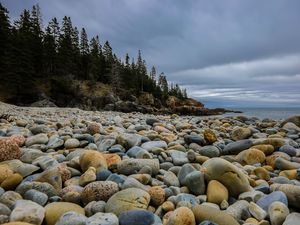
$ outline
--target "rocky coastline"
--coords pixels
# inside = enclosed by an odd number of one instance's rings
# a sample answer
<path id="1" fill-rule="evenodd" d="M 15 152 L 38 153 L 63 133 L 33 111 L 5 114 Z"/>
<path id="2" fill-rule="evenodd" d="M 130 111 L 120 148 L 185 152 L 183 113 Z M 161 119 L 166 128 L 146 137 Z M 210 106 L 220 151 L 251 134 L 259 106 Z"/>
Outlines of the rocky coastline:
<path id="1" fill-rule="evenodd" d="M 285 120 L 261 119 L 241 116 L 231 117 L 217 117 L 179 116 L 180 112 L 171 114 L 146 114 L 135 112 L 126 113 L 111 111 L 85 111 L 80 109 L 51 107 L 46 108 L 30 107 L 21 107 L 0 103 L 0 224 L 21 225 L 94 225 L 98 224 L 125 225 L 236 225 L 240 224 L 281 225 L 295 225 L 300 223 L 300 116 L 294 116 Z"/>

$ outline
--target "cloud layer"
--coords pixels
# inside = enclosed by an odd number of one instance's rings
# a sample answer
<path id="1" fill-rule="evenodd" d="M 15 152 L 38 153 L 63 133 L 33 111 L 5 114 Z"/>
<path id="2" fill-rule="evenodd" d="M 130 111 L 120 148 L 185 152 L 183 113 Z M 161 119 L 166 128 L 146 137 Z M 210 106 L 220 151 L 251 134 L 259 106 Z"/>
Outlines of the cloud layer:
<path id="1" fill-rule="evenodd" d="M 85 27 L 90 35 L 100 34 L 101 41 L 109 40 L 117 53 L 124 56 L 127 51 L 134 57 L 138 49 L 142 49 L 143 54 L 149 66 L 156 65 L 159 71 L 164 71 L 168 76 L 169 80 L 176 82 L 188 88 L 188 93 L 210 105 L 231 106 L 283 106 L 287 107 L 300 106 L 300 31 L 299 27 L 300 15 L 300 1 L 296 0 L 283 1 L 279 0 L 268 1 L 252 0 L 229 0 L 225 1 L 213 0 L 208 1 L 196 0 L 183 1 L 179 0 L 129 0 L 91 0 L 87 1 L 73 0 L 58 0 L 44 1 L 30 0 L 26 1 L 12 0 L 3 0 L 3 4 L 8 8 L 13 19 L 17 18 L 23 8 L 29 8 L 36 3 L 40 4 L 46 22 L 54 16 L 61 18 L 65 15 L 71 16 L 75 25 L 79 27 Z"/>

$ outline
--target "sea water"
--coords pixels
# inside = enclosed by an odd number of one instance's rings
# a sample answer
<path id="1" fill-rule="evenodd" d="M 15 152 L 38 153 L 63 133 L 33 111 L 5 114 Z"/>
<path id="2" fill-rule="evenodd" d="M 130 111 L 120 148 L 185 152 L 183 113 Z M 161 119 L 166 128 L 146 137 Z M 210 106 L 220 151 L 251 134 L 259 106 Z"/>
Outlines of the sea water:
<path id="1" fill-rule="evenodd" d="M 300 116 L 300 108 L 235 108 L 232 110 L 242 111 L 242 113 L 227 113 L 223 115 L 226 116 L 233 116 L 244 115 L 250 117 L 257 117 L 261 119 L 267 118 L 276 119 L 284 119 L 288 117 L 296 115 Z"/>

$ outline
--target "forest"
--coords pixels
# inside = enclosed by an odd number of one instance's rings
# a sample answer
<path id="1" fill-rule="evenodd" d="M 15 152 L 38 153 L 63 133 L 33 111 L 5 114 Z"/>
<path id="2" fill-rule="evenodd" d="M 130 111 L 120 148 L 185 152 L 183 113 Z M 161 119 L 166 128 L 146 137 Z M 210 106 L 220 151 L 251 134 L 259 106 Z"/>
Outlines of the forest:
<path id="1" fill-rule="evenodd" d="M 84 81 L 92 85 L 99 82 L 110 86 L 114 92 L 119 95 L 123 93 L 138 96 L 142 93 L 150 93 L 164 105 L 169 96 L 174 96 L 180 99 L 187 99 L 187 94 L 186 89 L 182 89 L 178 84 L 169 84 L 166 76 L 163 72 L 158 73 L 155 66 L 148 66 L 145 60 L 142 56 L 141 50 L 137 50 L 137 54 L 136 59 L 128 54 L 122 57 L 116 56 L 109 41 L 105 41 L 101 42 L 99 36 L 89 38 L 85 28 L 79 29 L 73 25 L 70 17 L 66 16 L 60 22 L 57 18 L 53 18 L 47 25 L 43 25 L 42 14 L 39 5 L 34 5 L 31 10 L 24 9 L 17 21 L 11 21 L 8 10 L 4 6 L 0 4 L 0 78 L 1 82 L 0 89 L 0 93 L 7 102 L 22 105 L 26 105 L 38 100 L 43 92 L 51 93 L 51 98 L 55 99 L 59 98 L 61 92 L 76 92 L 76 88 L 72 86 L 74 81 Z"/>

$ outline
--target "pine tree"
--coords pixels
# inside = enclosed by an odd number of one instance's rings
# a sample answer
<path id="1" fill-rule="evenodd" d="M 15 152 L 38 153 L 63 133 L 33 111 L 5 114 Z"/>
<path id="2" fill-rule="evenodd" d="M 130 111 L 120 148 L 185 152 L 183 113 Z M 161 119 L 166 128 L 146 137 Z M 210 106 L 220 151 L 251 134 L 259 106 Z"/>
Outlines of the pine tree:
<path id="1" fill-rule="evenodd" d="M 154 81 L 156 81 L 156 68 L 153 66 L 152 66 L 150 74 L 150 78 Z"/>
<path id="2" fill-rule="evenodd" d="M 120 62 L 117 61 L 113 63 L 112 67 L 110 83 L 114 89 L 115 91 L 119 90 L 119 87 L 120 89 L 122 83 L 120 75 Z"/>
<path id="3" fill-rule="evenodd" d="M 43 46 L 42 42 L 43 38 L 42 18 L 39 5 L 37 4 L 32 7 L 31 15 L 32 35 L 32 41 L 30 42 L 32 51 L 32 55 L 33 59 L 35 72 L 36 76 L 42 76 L 43 68 Z"/>
<path id="4" fill-rule="evenodd" d="M 12 48 L 11 37 L 11 25 L 10 23 L 7 9 L 3 7 L 1 3 L 0 4 L 0 47 L 1 51 L 0 58 L 0 76 L 1 82 L 6 82 L 9 78 L 10 67 L 11 53 Z"/>
<path id="5" fill-rule="evenodd" d="M 101 80 L 101 47 L 98 36 L 94 37 L 93 37 L 90 42 L 90 62 L 89 79 L 90 79 L 94 81 L 99 80 Z"/>
<path id="6" fill-rule="evenodd" d="M 113 62 L 113 58 L 112 49 L 109 42 L 107 41 L 106 41 L 103 47 L 102 51 L 106 61 L 110 64 Z"/>

